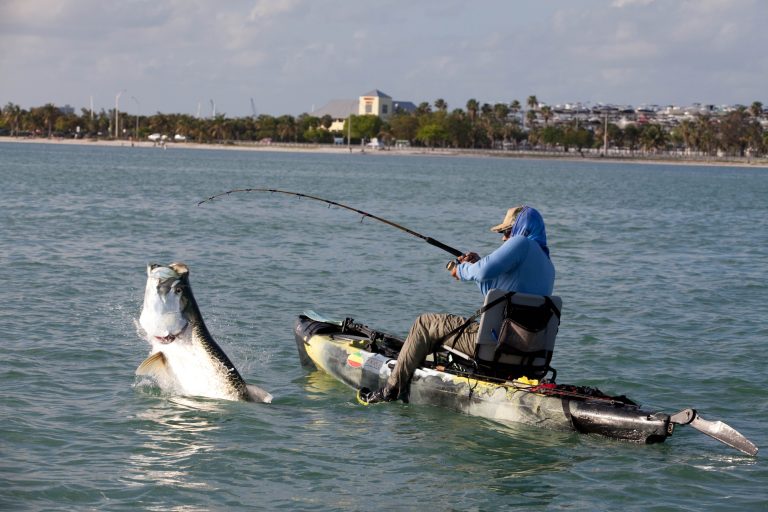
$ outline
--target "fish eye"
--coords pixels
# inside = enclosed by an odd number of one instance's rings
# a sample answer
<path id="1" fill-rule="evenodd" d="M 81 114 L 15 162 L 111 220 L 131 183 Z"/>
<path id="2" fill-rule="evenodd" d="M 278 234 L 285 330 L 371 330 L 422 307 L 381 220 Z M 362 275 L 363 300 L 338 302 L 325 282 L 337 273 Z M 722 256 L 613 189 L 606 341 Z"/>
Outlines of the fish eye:
<path id="1" fill-rule="evenodd" d="M 178 295 L 182 293 L 182 289 L 180 287 L 176 287 L 175 289 L 174 287 L 174 293 Z"/>

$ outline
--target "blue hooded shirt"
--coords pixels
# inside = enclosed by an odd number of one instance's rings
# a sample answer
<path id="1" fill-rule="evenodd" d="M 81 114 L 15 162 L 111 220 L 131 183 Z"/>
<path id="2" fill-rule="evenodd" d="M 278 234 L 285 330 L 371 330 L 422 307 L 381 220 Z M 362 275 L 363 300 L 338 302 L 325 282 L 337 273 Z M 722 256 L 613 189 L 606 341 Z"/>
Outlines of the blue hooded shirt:
<path id="1" fill-rule="evenodd" d="M 484 297 L 491 288 L 540 295 L 551 295 L 553 291 L 555 270 L 549 256 L 544 222 L 542 217 L 536 209 L 526 206 L 516 219 L 509 239 L 493 252 L 474 263 L 461 263 L 457 269 L 457 275 L 461 281 L 476 281 Z"/>
<path id="2" fill-rule="evenodd" d="M 547 246 L 546 229 L 542 216 L 536 209 L 525 205 L 516 218 L 512 228 L 511 237 L 518 235 L 525 237 L 538 243 L 547 256 L 549 256 L 549 250 Z"/>

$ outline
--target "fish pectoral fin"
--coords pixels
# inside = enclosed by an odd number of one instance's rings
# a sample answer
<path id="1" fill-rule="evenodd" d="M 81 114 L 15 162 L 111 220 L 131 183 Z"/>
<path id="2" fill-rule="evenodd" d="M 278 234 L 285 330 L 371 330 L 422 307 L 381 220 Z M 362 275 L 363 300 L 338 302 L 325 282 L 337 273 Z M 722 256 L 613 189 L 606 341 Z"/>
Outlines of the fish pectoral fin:
<path id="1" fill-rule="evenodd" d="M 264 390 L 254 385 L 248 384 L 246 385 L 248 397 L 253 402 L 271 403 L 273 398 L 271 394 Z"/>
<path id="2" fill-rule="evenodd" d="M 165 355 L 161 352 L 156 352 L 143 361 L 138 367 L 135 372 L 136 375 L 144 375 L 156 378 L 164 376 L 168 374 L 168 368 Z"/>

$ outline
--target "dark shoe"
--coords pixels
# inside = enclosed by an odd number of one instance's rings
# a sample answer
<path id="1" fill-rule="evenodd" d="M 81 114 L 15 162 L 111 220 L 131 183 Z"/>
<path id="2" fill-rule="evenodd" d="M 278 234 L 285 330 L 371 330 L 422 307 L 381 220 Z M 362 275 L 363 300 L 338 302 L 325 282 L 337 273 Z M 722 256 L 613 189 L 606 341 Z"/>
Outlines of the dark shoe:
<path id="1" fill-rule="evenodd" d="M 389 392 L 384 388 L 374 391 L 364 387 L 358 390 L 357 397 L 358 402 L 364 405 L 394 401 L 396 398 L 393 394 Z"/>

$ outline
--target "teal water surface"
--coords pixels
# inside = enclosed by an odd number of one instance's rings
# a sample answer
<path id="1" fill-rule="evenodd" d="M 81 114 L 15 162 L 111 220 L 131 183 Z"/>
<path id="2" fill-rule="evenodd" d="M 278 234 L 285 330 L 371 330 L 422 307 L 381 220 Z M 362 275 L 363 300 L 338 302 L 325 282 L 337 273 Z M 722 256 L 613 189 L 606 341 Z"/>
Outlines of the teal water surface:
<path id="1" fill-rule="evenodd" d="M 474 285 L 454 282 L 443 268 L 450 256 L 414 237 L 347 211 L 304 199 L 268 194 L 239 194 L 198 207 L 197 201 L 230 188 L 265 187 L 301 191 L 345 203 L 394 221 L 460 249 L 487 254 L 501 241 L 487 229 L 500 221 L 508 207 L 524 202 L 537 206 L 545 217 L 564 312 L 554 360 L 559 382 L 597 386 L 667 412 L 695 406 L 704 418 L 724 420 L 765 449 L 768 406 L 764 348 L 768 337 L 768 170 L 758 169 L 478 158 L 123 148 L 0 143 L 0 251 L 2 351 L 0 362 L 0 510 L 411 510 L 427 506 L 434 510 L 768 510 L 768 472 L 763 455 L 747 457 L 689 428 L 680 428 L 662 445 L 644 446 L 523 426 L 503 425 L 438 409 L 399 404 L 359 407 L 350 389 L 319 372 L 300 367 L 291 330 L 296 315 L 309 308 L 333 317 L 350 317 L 401 335 L 422 310 L 471 314 L 482 300 Z M 150 350 L 133 325 L 141 309 L 146 262 L 184 261 L 207 326 L 247 379 L 276 396 L 271 406 L 170 396 L 136 383 L 133 372 Z"/>

